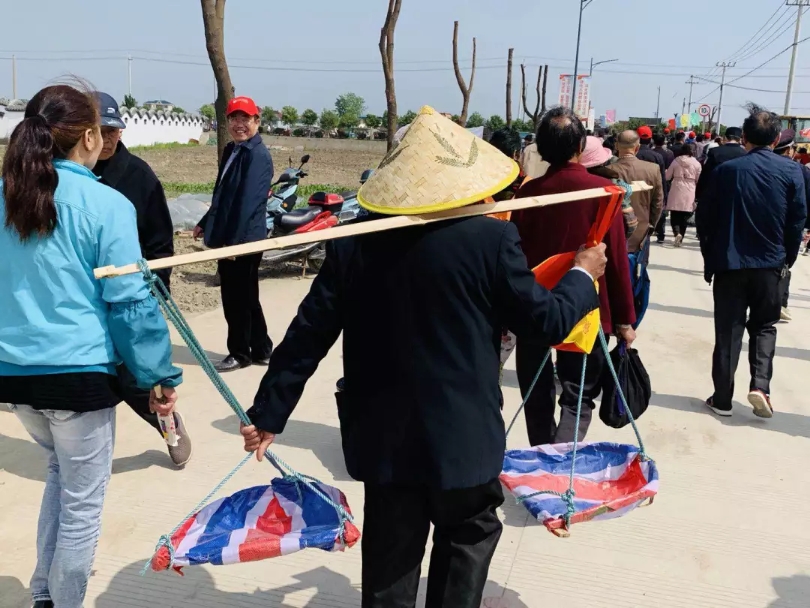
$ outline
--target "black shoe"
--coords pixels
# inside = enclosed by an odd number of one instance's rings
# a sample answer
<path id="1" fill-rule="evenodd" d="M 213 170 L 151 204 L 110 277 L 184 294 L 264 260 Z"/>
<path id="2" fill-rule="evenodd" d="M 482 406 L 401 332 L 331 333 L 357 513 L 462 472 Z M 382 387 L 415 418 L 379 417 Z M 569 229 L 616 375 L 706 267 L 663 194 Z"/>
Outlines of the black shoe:
<path id="1" fill-rule="evenodd" d="M 54 608 L 54 605 L 52 601 L 48 600 L 38 600 L 40 601 L 35 601 L 33 604 L 33 608 Z"/>
<path id="2" fill-rule="evenodd" d="M 215 368 L 218 372 L 223 373 L 230 372 L 250 366 L 250 362 L 242 362 L 230 355 L 215 365 Z"/>
<path id="3" fill-rule="evenodd" d="M 269 365 L 270 357 L 266 358 L 252 359 L 252 365 L 267 367 Z"/>
<path id="4" fill-rule="evenodd" d="M 732 408 L 730 407 L 727 409 L 716 407 L 714 404 L 714 397 L 712 396 L 705 401 L 705 405 L 712 411 L 717 415 L 723 417 L 732 417 Z"/>

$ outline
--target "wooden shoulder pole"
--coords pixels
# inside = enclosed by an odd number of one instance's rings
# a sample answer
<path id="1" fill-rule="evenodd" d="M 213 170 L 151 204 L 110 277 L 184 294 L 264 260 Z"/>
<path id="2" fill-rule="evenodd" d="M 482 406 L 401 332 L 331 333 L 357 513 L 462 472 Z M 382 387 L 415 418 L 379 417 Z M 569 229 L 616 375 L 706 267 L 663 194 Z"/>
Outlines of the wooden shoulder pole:
<path id="1" fill-rule="evenodd" d="M 472 205 L 447 211 L 422 215 L 402 216 L 393 216 L 366 222 L 339 226 L 325 230 L 268 239 L 250 243 L 176 256 L 147 262 L 149 269 L 154 270 L 242 256 L 282 248 L 301 245 L 368 233 L 426 224 L 453 219 L 511 211 L 516 211 L 556 204 L 606 196 L 606 190 L 601 188 L 528 198 L 516 199 L 497 203 Z M 97 279 L 113 277 L 141 272 L 136 262 L 119 267 L 109 266 L 94 269 L 94 274 Z M 650 186 L 643 182 L 632 182 L 633 191 L 651 190 Z"/>

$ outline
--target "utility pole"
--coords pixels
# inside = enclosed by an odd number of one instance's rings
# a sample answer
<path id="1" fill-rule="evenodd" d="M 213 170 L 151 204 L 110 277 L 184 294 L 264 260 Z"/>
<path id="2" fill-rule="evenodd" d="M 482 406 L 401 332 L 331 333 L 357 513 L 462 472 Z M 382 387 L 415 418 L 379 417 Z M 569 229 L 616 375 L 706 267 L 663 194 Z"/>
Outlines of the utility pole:
<path id="1" fill-rule="evenodd" d="M 17 81 L 16 60 L 16 56 L 12 54 L 12 98 L 17 100 Z"/>
<path id="2" fill-rule="evenodd" d="M 579 20 L 577 38 L 575 60 L 571 99 L 571 110 L 574 111 L 576 106 L 576 91 L 578 72 L 578 65 L 580 49 L 581 35 L 583 11 L 586 5 L 586 0 L 580 0 Z"/>
<path id="3" fill-rule="evenodd" d="M 721 123 L 722 105 L 725 80 L 726 69 L 730 67 L 732 68 L 736 66 L 736 62 L 730 63 L 728 62 L 716 63 L 717 67 L 722 67 L 722 72 L 720 90 L 720 95 L 718 107 L 717 118 L 717 131 L 719 134 Z"/>
<path id="4" fill-rule="evenodd" d="M 688 110 L 691 115 L 692 109 L 692 92 L 694 84 L 698 84 L 700 83 L 694 79 L 696 78 L 692 75 L 690 75 L 690 79 L 685 83 L 690 85 L 689 96 Z"/>
<path id="5" fill-rule="evenodd" d="M 686 98 L 683 99 L 682 107 L 682 111 L 681 113 L 682 115 L 686 113 Z"/>
<path id="6" fill-rule="evenodd" d="M 130 54 L 128 57 L 128 95 L 132 98 L 132 57 Z"/>
<path id="7" fill-rule="evenodd" d="M 791 99 L 792 95 L 794 81 L 795 69 L 798 52 L 798 46 L 800 38 L 801 26 L 801 20 L 804 9 L 808 4 L 808 0 L 786 0 L 786 6 L 797 6 L 797 12 L 796 23 L 790 68 L 789 72 L 784 112 L 786 116 L 790 114 Z"/>
<path id="8" fill-rule="evenodd" d="M 662 87 L 658 86 L 658 95 L 657 106 L 655 116 L 656 120 L 658 120 L 660 115 L 660 100 L 661 88 Z"/>

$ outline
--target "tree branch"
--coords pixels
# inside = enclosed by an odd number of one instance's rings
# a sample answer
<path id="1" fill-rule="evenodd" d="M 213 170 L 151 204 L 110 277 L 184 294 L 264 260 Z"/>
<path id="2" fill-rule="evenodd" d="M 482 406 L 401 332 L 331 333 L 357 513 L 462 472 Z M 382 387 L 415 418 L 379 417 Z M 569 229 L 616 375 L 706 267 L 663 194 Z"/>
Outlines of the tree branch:
<path id="1" fill-rule="evenodd" d="M 387 127 L 387 147 L 389 151 L 392 149 L 397 126 L 397 107 L 394 76 L 394 34 L 401 8 L 401 0 L 389 0 L 388 8 L 385 22 L 381 32 L 379 45 L 385 81 L 385 90 L 388 114 Z"/>
<path id="2" fill-rule="evenodd" d="M 217 120 L 217 138 L 218 156 L 220 160 L 225 146 L 228 142 L 229 137 L 225 112 L 229 101 L 234 97 L 234 90 L 230 76 L 224 50 L 224 26 L 225 0 L 201 0 L 207 51 L 217 85 L 217 97 L 215 101 L 215 105 Z"/>
<path id="3" fill-rule="evenodd" d="M 512 126 L 512 81 L 513 55 L 514 49 L 511 47 L 508 51 L 507 76 L 506 91 L 506 125 L 508 129 Z"/>

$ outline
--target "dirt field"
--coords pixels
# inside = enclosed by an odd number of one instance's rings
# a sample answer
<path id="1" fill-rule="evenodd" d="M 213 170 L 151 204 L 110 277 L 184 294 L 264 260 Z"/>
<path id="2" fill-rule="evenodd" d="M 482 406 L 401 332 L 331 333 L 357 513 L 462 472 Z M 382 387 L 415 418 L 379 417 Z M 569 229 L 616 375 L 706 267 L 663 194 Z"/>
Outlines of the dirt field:
<path id="1" fill-rule="evenodd" d="M 319 184 L 340 186 L 345 189 L 353 189 L 359 186 L 360 175 L 365 169 L 375 168 L 385 154 L 385 144 L 381 142 L 367 142 L 351 140 L 330 140 L 327 144 L 322 140 L 301 138 L 267 137 L 264 141 L 270 148 L 277 174 L 289 165 L 290 156 L 296 167 L 303 154 L 310 154 L 311 158 L 307 170 L 308 176 L 301 184 Z M 170 184 L 178 183 L 195 184 L 212 182 L 216 179 L 217 165 L 215 145 L 169 149 L 148 149 L 135 152 L 153 168 L 161 180 Z"/>

